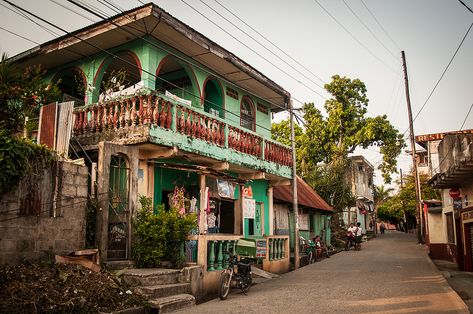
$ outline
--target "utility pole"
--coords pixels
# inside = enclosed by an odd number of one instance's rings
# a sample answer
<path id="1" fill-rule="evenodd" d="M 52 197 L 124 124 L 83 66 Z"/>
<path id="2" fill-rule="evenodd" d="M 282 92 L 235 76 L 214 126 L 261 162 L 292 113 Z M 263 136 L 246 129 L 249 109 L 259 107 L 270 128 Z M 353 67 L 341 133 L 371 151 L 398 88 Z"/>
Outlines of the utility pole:
<path id="1" fill-rule="evenodd" d="M 299 229 L 298 208 L 297 185 L 296 158 L 295 136 L 294 127 L 294 122 L 293 107 L 292 100 L 289 101 L 290 118 L 291 138 L 292 158 L 293 190 L 293 200 L 294 222 L 294 268 L 297 269 L 299 268 Z"/>
<path id="2" fill-rule="evenodd" d="M 423 245 L 422 222 L 422 217 L 421 194 L 418 175 L 417 171 L 416 154 L 415 144 L 412 113 L 410 100 L 409 89 L 406 60 L 405 57 L 405 52 L 401 51 L 403 65 L 405 84 L 406 97 L 408 112 L 411 145 L 413 166 L 413 173 L 415 181 L 416 201 L 416 215 L 417 231 L 418 243 Z"/>

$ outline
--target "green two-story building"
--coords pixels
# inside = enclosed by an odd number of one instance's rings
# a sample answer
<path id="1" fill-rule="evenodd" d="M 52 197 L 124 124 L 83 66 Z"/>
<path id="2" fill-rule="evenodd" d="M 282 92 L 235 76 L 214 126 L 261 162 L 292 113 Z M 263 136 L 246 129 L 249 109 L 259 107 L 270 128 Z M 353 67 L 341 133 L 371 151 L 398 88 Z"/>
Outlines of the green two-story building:
<path id="1" fill-rule="evenodd" d="M 187 249 L 188 261 L 202 265 L 205 271 L 222 268 L 221 252 L 232 241 L 241 236 L 267 236 L 268 262 L 284 264 L 280 269 L 286 269 L 289 261 L 288 236 L 274 236 L 272 187 L 289 184 L 292 177 L 292 153 L 291 148 L 271 140 L 271 113 L 287 110 L 291 95 L 270 79 L 233 54 L 153 4 L 147 4 L 42 44 L 12 58 L 21 67 L 40 63 L 47 72 L 48 80 L 59 81 L 64 94 L 63 101 L 74 101 L 73 120 L 61 120 L 53 134 L 63 134 L 64 128 L 72 128 L 69 155 L 84 157 L 90 169 L 90 194 L 99 200 L 97 239 L 103 261 L 129 259 L 132 246 L 132 218 L 138 206 L 138 195 L 151 196 L 155 205 L 164 204 L 166 208 L 172 206 L 177 195 L 183 198 L 185 213 L 196 212 L 199 218 L 199 228 Z M 46 112 L 42 118 L 43 122 L 48 119 Z"/>

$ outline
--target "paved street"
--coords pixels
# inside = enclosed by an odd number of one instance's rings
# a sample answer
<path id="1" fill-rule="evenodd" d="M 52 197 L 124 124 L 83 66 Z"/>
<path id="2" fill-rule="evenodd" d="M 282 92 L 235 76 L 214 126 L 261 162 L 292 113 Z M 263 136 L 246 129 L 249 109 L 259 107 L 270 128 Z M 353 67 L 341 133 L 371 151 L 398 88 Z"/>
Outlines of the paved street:
<path id="1" fill-rule="evenodd" d="M 337 313 L 469 313 L 464 303 L 450 287 L 428 257 L 423 246 L 417 245 L 414 236 L 395 231 L 391 231 L 363 245 L 362 250 L 358 252 L 352 251 L 339 253 L 321 262 L 304 267 L 297 271 L 288 273 L 278 278 L 254 286 L 246 296 L 235 289 L 225 302 L 216 299 L 179 313 Z"/>

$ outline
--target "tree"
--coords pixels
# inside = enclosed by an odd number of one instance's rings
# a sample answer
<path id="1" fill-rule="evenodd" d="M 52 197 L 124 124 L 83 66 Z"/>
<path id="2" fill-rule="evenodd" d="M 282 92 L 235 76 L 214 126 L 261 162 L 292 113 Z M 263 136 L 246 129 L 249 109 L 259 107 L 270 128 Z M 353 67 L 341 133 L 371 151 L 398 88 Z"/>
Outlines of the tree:
<path id="1" fill-rule="evenodd" d="M 374 196 L 374 204 L 376 208 L 380 205 L 384 203 L 385 201 L 389 199 L 391 194 L 394 190 L 393 188 L 385 188 L 384 184 L 379 186 L 375 185 L 374 188 L 373 192 Z"/>
<path id="2" fill-rule="evenodd" d="M 39 65 L 28 67 L 22 71 L 13 63 L 8 58 L 7 54 L 3 53 L 1 58 L 0 65 L 0 128 L 6 130 L 10 133 L 20 132 L 25 126 L 25 116 L 31 118 L 39 118 L 39 108 L 43 105 L 57 100 L 60 95 L 60 91 L 56 83 L 46 83 L 43 79 L 45 72 Z M 29 129 L 37 127 L 37 119 L 27 125 Z"/>
<path id="3" fill-rule="evenodd" d="M 387 200 L 378 207 L 378 216 L 380 219 L 388 221 L 394 224 L 398 224 L 404 217 L 405 214 L 408 221 L 414 222 L 416 213 L 419 209 L 416 207 L 415 186 L 415 181 L 412 173 L 404 176 L 404 186 L 399 189 L 398 193 Z M 431 187 L 428 183 L 429 176 L 425 175 L 420 175 L 419 177 L 421 188 L 422 200 L 438 199 L 440 198 L 439 191 Z"/>
<path id="4" fill-rule="evenodd" d="M 322 113 L 313 103 L 305 103 L 302 108 L 304 128 L 296 128 L 296 145 L 297 171 L 305 179 L 318 191 L 323 191 L 325 187 L 329 195 L 325 195 L 325 200 L 336 206 L 330 200 L 337 200 L 336 208 L 341 209 L 349 205 L 354 200 L 350 196 L 349 187 L 344 179 L 348 165 L 347 158 L 358 147 L 367 148 L 372 145 L 379 146 L 384 161 L 378 166 L 382 172 L 385 182 L 391 183 L 391 173 L 396 172 L 396 159 L 404 145 L 402 134 L 390 124 L 386 116 L 366 117 L 368 104 L 367 89 L 362 81 L 334 75 L 331 83 L 325 85 L 325 89 L 332 94 L 332 98 L 327 100 L 324 107 L 327 113 L 326 118 Z M 287 144 L 290 132 L 288 121 L 273 124 L 273 138 Z"/>

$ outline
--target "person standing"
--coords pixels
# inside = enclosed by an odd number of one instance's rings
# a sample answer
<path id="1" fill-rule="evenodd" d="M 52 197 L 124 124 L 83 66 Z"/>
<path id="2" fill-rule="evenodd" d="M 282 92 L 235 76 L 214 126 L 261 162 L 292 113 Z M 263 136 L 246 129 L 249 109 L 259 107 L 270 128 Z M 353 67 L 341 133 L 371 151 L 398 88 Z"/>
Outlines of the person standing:
<path id="1" fill-rule="evenodd" d="M 355 248 L 356 250 L 360 250 L 361 249 L 361 245 L 363 230 L 360 222 L 358 222 L 356 227 L 355 228 Z"/>

